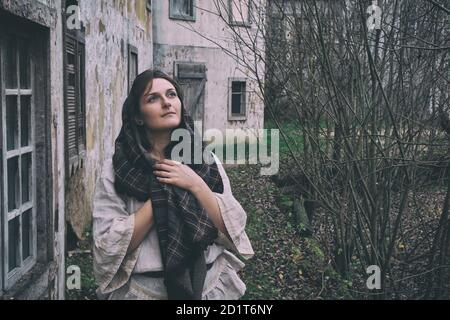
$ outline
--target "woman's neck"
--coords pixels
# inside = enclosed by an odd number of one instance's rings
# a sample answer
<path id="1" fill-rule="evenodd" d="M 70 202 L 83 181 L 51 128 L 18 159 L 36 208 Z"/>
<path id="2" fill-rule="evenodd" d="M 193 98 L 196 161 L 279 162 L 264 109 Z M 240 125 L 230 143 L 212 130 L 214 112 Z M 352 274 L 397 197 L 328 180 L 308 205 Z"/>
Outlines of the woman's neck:
<path id="1" fill-rule="evenodd" d="M 147 137 L 152 145 L 151 156 L 157 159 L 161 160 L 165 158 L 164 151 L 164 150 L 170 142 L 171 131 L 159 131 L 153 132 L 147 131 Z"/>

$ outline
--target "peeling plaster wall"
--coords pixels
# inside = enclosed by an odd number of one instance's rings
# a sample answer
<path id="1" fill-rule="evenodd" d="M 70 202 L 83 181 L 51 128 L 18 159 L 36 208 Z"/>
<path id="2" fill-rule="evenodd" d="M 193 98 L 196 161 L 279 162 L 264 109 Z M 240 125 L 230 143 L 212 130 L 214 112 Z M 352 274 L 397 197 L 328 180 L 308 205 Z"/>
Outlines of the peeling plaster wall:
<path id="1" fill-rule="evenodd" d="M 205 108 L 204 125 L 205 129 L 211 128 L 220 129 L 224 135 L 226 129 L 240 128 L 252 135 L 253 129 L 260 129 L 264 127 L 264 105 L 256 80 L 256 76 L 247 71 L 218 46 L 221 46 L 231 51 L 236 52 L 230 27 L 213 12 L 218 12 L 212 0 L 196 0 L 196 22 L 169 19 L 169 1 L 154 1 L 154 16 L 153 21 L 154 41 L 154 66 L 159 68 L 173 76 L 174 72 L 174 61 L 202 62 L 206 64 L 207 70 L 207 78 L 205 94 Z M 247 90 L 254 91 L 250 93 L 249 102 L 247 106 L 247 119 L 243 121 L 228 121 L 228 81 L 229 77 L 238 77 L 247 78 Z M 247 30 L 253 36 L 257 27 L 253 24 L 251 28 L 235 27 L 245 40 L 247 38 Z M 263 84 L 264 78 L 264 64 L 259 60 L 258 65 L 258 76 Z M 246 52 L 245 56 L 251 66 L 254 60 L 252 52 Z M 262 41 L 258 41 L 257 46 L 260 52 L 264 53 L 264 46 Z M 256 2 L 264 3 L 265 0 L 257 0 Z M 221 8 L 222 14 L 226 16 L 225 11 Z M 207 39 L 212 40 L 220 45 L 215 44 Z"/>
<path id="2" fill-rule="evenodd" d="M 122 122 L 121 109 L 128 92 L 128 44 L 134 45 L 138 50 L 139 73 L 152 66 L 152 32 L 151 15 L 146 8 L 146 1 L 142 0 L 80 0 L 80 14 L 81 20 L 86 29 L 85 38 L 86 48 L 86 158 L 82 168 L 68 181 L 66 191 L 66 217 L 79 238 L 83 237 L 83 232 L 90 227 L 92 216 L 92 204 L 96 180 L 100 172 L 103 161 L 113 155 L 114 142 L 120 130 Z"/>
<path id="3" fill-rule="evenodd" d="M 54 246 L 48 252 L 54 256 L 47 258 L 52 261 L 48 266 L 38 266 L 33 274 L 29 275 L 34 279 L 5 293 L 5 297 L 15 297 L 27 299 L 47 298 L 54 299 L 64 299 L 65 285 L 65 253 L 66 219 L 70 222 L 78 236 L 82 237 L 83 231 L 91 224 L 92 210 L 92 203 L 96 179 L 100 171 L 103 160 L 112 155 L 115 139 L 121 127 L 121 108 L 128 91 L 128 43 L 139 49 L 139 73 L 152 66 L 152 33 L 151 14 L 147 12 L 145 0 L 80 0 L 80 18 L 85 27 L 86 75 L 86 112 L 87 152 L 84 164 L 71 179 L 67 180 L 65 175 L 64 104 L 62 10 L 60 0 L 0 0 L 0 9 L 34 22 L 48 28 L 49 43 L 48 54 L 48 71 L 50 91 L 49 104 L 51 128 L 50 132 L 52 175 L 52 211 L 48 217 L 47 226 L 40 226 L 48 229 L 48 236 Z"/>

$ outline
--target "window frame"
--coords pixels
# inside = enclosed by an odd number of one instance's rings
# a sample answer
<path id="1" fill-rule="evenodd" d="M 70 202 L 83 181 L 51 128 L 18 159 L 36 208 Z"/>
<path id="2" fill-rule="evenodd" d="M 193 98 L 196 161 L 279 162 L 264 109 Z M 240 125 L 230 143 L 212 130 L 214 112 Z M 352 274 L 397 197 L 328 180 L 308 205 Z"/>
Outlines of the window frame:
<path id="1" fill-rule="evenodd" d="M 1 42 L 11 38 L 15 38 L 16 46 L 16 73 L 17 88 L 6 88 L 6 72 L 2 72 L 6 66 L 6 50 L 5 46 L 0 46 L 0 89 L 2 93 L 0 105 L 5 106 L 5 108 L 0 108 L 6 111 L 6 101 L 8 96 L 16 96 L 16 101 L 18 118 L 17 119 L 18 126 L 17 131 L 17 145 L 15 149 L 7 150 L 6 117 L 6 112 L 1 112 L 0 127 L 1 131 L 1 164 L 2 204 L 0 210 L 1 221 L 0 225 L 3 237 L 0 241 L 4 244 L 0 251 L 2 262 L 0 265 L 0 289 L 7 291 L 13 288 L 16 283 L 35 266 L 38 258 L 37 243 L 37 204 L 36 141 L 35 132 L 37 131 L 35 117 L 36 107 L 35 109 L 37 91 L 34 76 L 35 64 L 33 51 L 29 49 L 29 74 L 30 78 L 29 89 L 21 89 L 20 68 L 20 41 L 27 41 L 29 46 L 33 43 L 32 37 L 21 31 L 10 31 L 0 35 Z M 22 184 L 22 159 L 25 154 L 31 154 L 31 171 L 30 182 L 32 187 L 29 191 L 31 196 L 31 201 L 24 204 L 22 202 L 22 188 L 19 188 L 18 196 L 19 198 L 19 207 L 9 212 L 8 206 L 8 160 L 17 157 L 18 161 L 17 167 L 19 177 L 18 182 L 20 187 Z M 9 222 L 19 217 L 19 248 L 20 266 L 9 271 Z M 29 97 L 30 111 L 29 145 L 22 147 L 21 130 L 21 96 Z M 29 240 L 29 247 L 30 255 L 25 259 L 23 259 L 23 250 L 22 223 L 23 215 L 31 209 L 30 226 L 31 236 Z"/>
<path id="2" fill-rule="evenodd" d="M 52 120 L 51 105 L 50 50 L 50 35 L 47 27 L 39 25 L 34 21 L 20 18 L 10 12 L 0 10 L 0 37 L 5 39 L 11 34 L 29 38 L 29 46 L 33 49 L 29 51 L 31 61 L 30 76 L 34 76 L 34 84 L 29 86 L 34 93 L 34 109 L 32 115 L 34 119 L 34 132 L 30 131 L 34 136 L 34 165 L 35 170 L 33 192 L 35 192 L 34 202 L 35 210 L 35 220 L 32 220 L 32 228 L 35 228 L 37 236 L 33 241 L 37 248 L 35 252 L 36 262 L 29 270 L 22 270 L 22 277 L 7 290 L 4 279 L 0 291 L 0 299 L 12 297 L 25 292 L 32 298 L 38 298 L 45 293 L 43 286 L 29 290 L 40 280 L 42 275 L 53 268 L 55 264 L 59 262 L 59 257 L 55 256 L 55 249 L 57 227 L 58 211 L 54 209 L 53 194 L 53 173 L 51 139 L 51 131 L 54 124 Z M 4 228 L 2 206 L 0 204 L 0 249 L 2 244 Z M 0 265 L 3 269 L 3 257 L 6 253 L 4 247 L 0 257 Z M 30 4 L 30 11 L 36 4 L 28 0 Z M 0 274 L 0 279 L 4 276 L 4 268 Z M 2 136 L 2 143 L 7 138 Z M 52 279 L 48 279 L 48 284 L 51 284 Z M 0 71 L 0 77 L 4 77 L 1 73 L 5 71 Z M 1 80 L 0 87 L 5 83 Z M 4 95 L 0 93 L 0 99 Z M 1 43 L 0 48 L 5 46 Z M 3 168 L 3 158 L 1 163 Z"/>
<path id="3" fill-rule="evenodd" d="M 238 0 L 228 0 L 228 8 L 229 22 L 230 26 L 242 27 L 251 28 L 252 24 L 251 18 L 253 7 L 253 1 L 251 0 L 247 0 L 248 2 L 248 13 L 247 20 L 245 21 L 239 21 L 234 19 L 233 11 L 233 7 L 232 6 L 234 1 L 240 1 Z"/>
<path id="4" fill-rule="evenodd" d="M 175 13 L 174 0 L 170 0 L 169 3 L 169 19 L 177 20 L 181 20 L 195 22 L 196 20 L 196 0 L 187 0 L 185 1 L 190 1 L 192 10 L 192 15 L 183 15 L 177 14 Z"/>
<path id="5" fill-rule="evenodd" d="M 247 120 L 247 107 L 249 102 L 249 98 L 248 83 L 247 79 L 242 77 L 233 77 L 228 79 L 228 120 L 230 121 L 243 120 Z M 239 115 L 235 114 L 232 113 L 232 94 L 233 96 L 232 88 L 233 82 L 241 82 L 245 83 L 245 90 L 240 92 L 244 94 L 244 106 L 242 107 L 241 105 L 241 111 L 243 108 L 243 111 Z"/>
<path id="6" fill-rule="evenodd" d="M 139 57 L 138 48 L 130 44 L 128 44 L 128 73 L 127 71 L 128 77 L 128 93 L 130 92 L 133 82 L 136 79 L 131 79 L 131 67 L 132 61 L 131 56 L 134 55 L 136 56 L 136 77 L 139 73 Z"/>

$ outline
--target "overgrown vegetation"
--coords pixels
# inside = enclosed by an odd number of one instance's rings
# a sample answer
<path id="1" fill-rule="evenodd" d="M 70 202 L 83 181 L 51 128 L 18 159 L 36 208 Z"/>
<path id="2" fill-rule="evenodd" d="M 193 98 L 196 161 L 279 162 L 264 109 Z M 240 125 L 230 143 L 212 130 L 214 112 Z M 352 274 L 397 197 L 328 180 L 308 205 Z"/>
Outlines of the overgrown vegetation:
<path id="1" fill-rule="evenodd" d="M 271 120 L 280 131 L 284 158 L 280 162 L 285 169 L 274 179 L 277 185 L 292 200 L 294 215 L 300 224 L 313 224 L 313 236 L 317 238 L 333 270 L 343 279 L 354 286 L 367 276 L 367 267 L 375 265 L 380 268 L 382 289 L 378 292 L 370 291 L 363 285 L 352 297 L 448 299 L 450 232 L 450 172 L 449 47 L 448 8 L 440 1 L 379 0 L 374 3 L 368 0 L 304 1 L 274 0 L 257 7 L 251 19 L 256 28 L 243 30 L 232 26 L 227 30 L 237 45 L 227 52 L 240 62 L 243 71 L 259 83 L 259 91 L 266 107 L 266 118 Z M 369 17 L 376 9 L 380 14 L 380 24 L 375 28 L 369 28 Z M 219 12 L 226 11 L 226 0 L 215 0 Z M 265 74 L 261 76 L 260 61 L 265 64 Z M 218 14 L 226 22 L 226 14 Z M 263 40 L 265 48 L 259 46 Z"/>

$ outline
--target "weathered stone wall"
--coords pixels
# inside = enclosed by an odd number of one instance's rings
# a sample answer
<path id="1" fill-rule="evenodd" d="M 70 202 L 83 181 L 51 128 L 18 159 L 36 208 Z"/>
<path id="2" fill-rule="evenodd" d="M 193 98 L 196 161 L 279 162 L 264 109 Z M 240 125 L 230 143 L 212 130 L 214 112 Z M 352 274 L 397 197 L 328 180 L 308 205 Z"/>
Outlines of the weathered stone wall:
<path id="1" fill-rule="evenodd" d="M 78 236 L 82 236 L 83 232 L 91 223 L 93 197 L 95 185 L 103 160 L 113 154 L 114 141 L 121 127 L 121 108 L 128 91 L 128 43 L 138 49 L 139 72 L 152 66 L 152 33 L 151 14 L 146 10 L 146 0 L 80 0 L 80 18 L 85 28 L 86 74 L 86 119 L 87 143 L 86 157 L 82 167 L 70 179 L 66 179 L 65 170 L 64 110 L 63 35 L 61 0 L 0 0 L 0 10 L 39 24 L 47 28 L 49 40 L 48 57 L 48 82 L 49 90 L 48 108 L 50 128 L 48 140 L 48 146 L 51 150 L 52 200 L 48 205 L 51 209 L 48 217 L 41 221 L 46 226 L 38 225 L 38 240 L 43 236 L 41 240 L 52 247 L 45 250 L 49 264 L 37 264 L 33 271 L 20 280 L 18 284 L 3 296 L 27 299 L 46 298 L 64 298 L 65 284 L 65 252 L 66 220 L 70 223 Z M 40 234 L 41 229 L 47 230 L 45 235 Z M 43 254 L 39 251 L 38 256 Z"/>
<path id="2" fill-rule="evenodd" d="M 83 231 L 90 227 L 92 214 L 92 203 L 96 179 L 100 171 L 103 160 L 112 155 L 114 146 L 114 142 L 121 128 L 121 113 L 122 105 L 127 95 L 128 85 L 128 44 L 132 45 L 138 49 L 139 72 L 152 67 L 152 34 L 151 15 L 146 8 L 146 0 L 118 0 L 114 1 L 106 0 L 81 0 L 80 5 L 80 14 L 81 20 L 86 29 L 85 39 L 86 43 L 86 121 L 87 149 L 86 159 L 82 169 L 77 172 L 68 182 L 66 190 L 66 218 L 71 224 L 78 237 L 82 237 Z"/>

